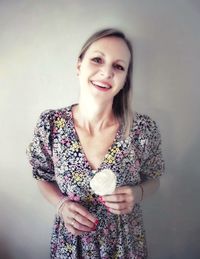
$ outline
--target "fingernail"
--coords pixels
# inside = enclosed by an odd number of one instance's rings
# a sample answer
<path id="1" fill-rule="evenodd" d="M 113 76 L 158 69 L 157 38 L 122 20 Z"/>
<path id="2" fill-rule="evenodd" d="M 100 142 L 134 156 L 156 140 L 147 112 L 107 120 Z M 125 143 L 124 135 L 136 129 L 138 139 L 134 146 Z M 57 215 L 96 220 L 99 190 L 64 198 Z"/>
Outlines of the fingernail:
<path id="1" fill-rule="evenodd" d="M 101 203 L 103 200 L 102 196 L 99 196 L 98 199 Z"/>
<path id="2" fill-rule="evenodd" d="M 105 204 L 105 200 L 101 197 L 98 198 L 98 199 L 101 204 Z"/>

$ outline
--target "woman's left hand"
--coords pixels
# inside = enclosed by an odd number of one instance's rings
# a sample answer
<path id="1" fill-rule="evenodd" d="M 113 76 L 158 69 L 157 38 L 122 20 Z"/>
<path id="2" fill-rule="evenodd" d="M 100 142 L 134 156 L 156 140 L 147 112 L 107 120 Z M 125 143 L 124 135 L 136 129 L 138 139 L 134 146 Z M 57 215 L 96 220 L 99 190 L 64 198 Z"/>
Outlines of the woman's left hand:
<path id="1" fill-rule="evenodd" d="M 137 186 L 124 186 L 116 188 L 116 189 L 114 193 L 110 195 L 100 196 L 99 200 L 106 206 L 109 212 L 120 215 L 121 214 L 127 214 L 131 212 L 135 204 L 136 203 L 140 201 L 140 197 L 141 193 L 140 192 L 140 188 Z"/>

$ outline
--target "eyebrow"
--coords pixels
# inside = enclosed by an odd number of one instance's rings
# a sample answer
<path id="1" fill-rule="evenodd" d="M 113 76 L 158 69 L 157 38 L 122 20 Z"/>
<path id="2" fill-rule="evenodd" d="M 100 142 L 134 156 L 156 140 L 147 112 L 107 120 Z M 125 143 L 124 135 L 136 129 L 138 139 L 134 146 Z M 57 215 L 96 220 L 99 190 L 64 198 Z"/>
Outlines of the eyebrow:
<path id="1" fill-rule="evenodd" d="M 102 52 L 98 50 L 94 51 L 94 53 L 98 52 L 99 53 L 103 56 L 104 56 L 106 55 Z M 125 61 L 121 59 L 117 59 L 116 61 L 120 61 L 126 64 L 126 62 Z"/>

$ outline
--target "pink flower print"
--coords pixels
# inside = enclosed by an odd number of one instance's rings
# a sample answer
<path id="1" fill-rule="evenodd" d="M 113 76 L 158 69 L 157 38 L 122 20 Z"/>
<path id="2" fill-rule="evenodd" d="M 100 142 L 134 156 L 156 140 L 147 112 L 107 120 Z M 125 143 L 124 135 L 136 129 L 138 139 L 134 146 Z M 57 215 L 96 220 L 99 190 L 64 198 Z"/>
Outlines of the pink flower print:
<path id="1" fill-rule="evenodd" d="M 104 229 L 104 231 L 103 231 L 105 235 L 108 235 L 109 234 L 109 230 L 108 229 Z"/>
<path id="2" fill-rule="evenodd" d="M 137 170 L 140 166 L 140 164 L 139 160 L 136 160 L 135 163 L 135 167 Z"/>
<path id="3" fill-rule="evenodd" d="M 68 146 L 69 148 L 70 142 L 68 138 L 64 138 L 66 139 L 62 139 L 61 142 L 62 144 Z"/>
<path id="4" fill-rule="evenodd" d="M 67 175 L 65 175 L 64 178 L 66 181 L 70 180 L 70 177 Z"/>
<path id="5" fill-rule="evenodd" d="M 59 158 L 58 157 L 54 155 L 52 159 L 54 164 L 56 164 L 58 162 Z"/>
<path id="6" fill-rule="evenodd" d="M 69 196 L 70 200 L 75 201 L 80 201 L 80 197 L 73 193 L 68 193 L 68 198 Z"/>
<path id="7" fill-rule="evenodd" d="M 53 133 L 57 133 L 57 128 L 55 126 L 53 129 Z"/>
<path id="8" fill-rule="evenodd" d="M 83 240 L 85 244 L 89 244 L 93 241 L 91 237 L 86 236 L 82 238 L 84 239 Z"/>
<path id="9" fill-rule="evenodd" d="M 80 201 L 80 197 L 75 195 L 74 197 L 74 201 Z"/>

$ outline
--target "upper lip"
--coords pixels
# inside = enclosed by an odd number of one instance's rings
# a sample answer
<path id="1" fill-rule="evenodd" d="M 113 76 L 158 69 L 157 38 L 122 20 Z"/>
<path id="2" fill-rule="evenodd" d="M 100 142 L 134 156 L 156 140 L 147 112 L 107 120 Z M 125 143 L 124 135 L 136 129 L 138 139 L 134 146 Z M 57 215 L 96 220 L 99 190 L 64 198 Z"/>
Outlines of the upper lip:
<path id="1" fill-rule="evenodd" d="M 108 81 L 96 80 L 91 80 L 91 81 L 93 84 L 107 87 L 111 88 L 112 87 L 111 83 L 107 82 Z"/>

